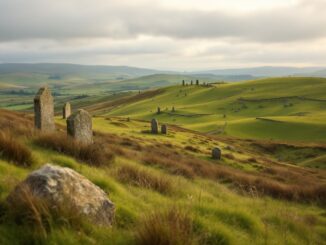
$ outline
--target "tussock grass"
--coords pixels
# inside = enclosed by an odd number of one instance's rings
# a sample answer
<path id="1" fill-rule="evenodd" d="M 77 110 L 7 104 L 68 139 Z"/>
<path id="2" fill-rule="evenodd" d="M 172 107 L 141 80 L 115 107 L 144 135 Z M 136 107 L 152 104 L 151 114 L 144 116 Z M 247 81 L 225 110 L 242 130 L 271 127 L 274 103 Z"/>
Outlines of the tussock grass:
<path id="1" fill-rule="evenodd" d="M 17 165 L 25 167 L 31 166 L 33 162 L 32 152 L 26 146 L 21 143 L 16 139 L 8 132 L 0 132 L 0 157 L 1 157 L 10 162 L 12 162 L 16 164 Z"/>
<path id="2" fill-rule="evenodd" d="M 308 201 L 314 201 L 322 203 L 326 203 L 326 185 L 318 184 L 307 177 L 303 177 L 302 173 L 292 174 L 288 170 L 282 169 L 284 173 L 287 173 L 287 176 L 293 176 L 293 183 L 283 183 L 264 174 L 256 173 L 249 173 L 223 165 L 217 164 L 212 164 L 211 162 L 194 158 L 185 154 L 181 155 L 174 154 L 169 149 L 162 147 L 153 147 L 148 149 L 142 159 L 145 164 L 156 165 L 160 166 L 168 170 L 170 173 L 184 176 L 188 178 L 200 177 L 232 183 L 234 187 L 247 193 L 251 193 L 254 188 L 260 195 L 268 195 L 277 198 L 303 202 Z M 306 182 L 301 181 L 300 178 L 303 178 Z M 308 186 L 305 184 L 307 183 L 311 184 Z"/>
<path id="3" fill-rule="evenodd" d="M 136 238 L 137 244 L 142 245 L 176 245 L 189 244 L 187 245 L 195 244 L 195 237 L 193 231 L 193 222 L 191 216 L 187 212 L 183 211 L 179 208 L 172 208 L 165 211 L 158 212 L 154 212 L 144 217 L 140 224 L 136 229 Z"/>
<path id="4" fill-rule="evenodd" d="M 19 136 L 23 135 L 28 136 L 32 136 L 34 133 L 34 126 L 33 122 L 29 117 L 24 114 L 16 112 L 0 109 L 0 116 L 1 114 L 0 121 L 0 127 L 2 131 L 6 130 L 11 132 L 11 133 Z"/>
<path id="5" fill-rule="evenodd" d="M 48 148 L 56 151 L 62 153 L 69 155 L 87 163 L 93 166 L 104 166 L 109 164 L 114 161 L 114 154 L 106 148 L 100 143 L 98 142 L 88 145 L 82 143 L 74 140 L 74 139 L 65 135 L 61 133 L 54 134 L 47 134 L 41 135 L 35 138 L 34 142 L 38 145 L 42 147 Z"/>
<path id="6" fill-rule="evenodd" d="M 152 141 L 153 144 L 144 145 L 138 147 L 139 143 L 136 139 L 130 138 L 126 139 L 116 135 L 102 134 L 98 134 L 98 137 L 103 138 L 105 147 L 110 148 L 115 154 L 120 155 L 129 159 L 134 159 L 139 161 L 146 165 L 161 167 L 171 174 L 178 175 L 191 179 L 198 177 L 214 180 L 219 180 L 220 182 L 231 183 L 234 188 L 244 194 L 246 193 L 251 194 L 253 190 L 259 195 L 268 195 L 272 197 L 294 201 L 307 202 L 313 201 L 315 202 L 326 203 L 326 195 L 324 194 L 326 190 L 326 186 L 316 181 L 316 177 L 305 169 L 300 169 L 279 164 L 274 169 L 272 173 L 270 171 L 252 172 L 248 172 L 230 167 L 222 164 L 218 164 L 202 159 L 196 158 L 192 155 L 188 154 L 180 149 L 171 148 L 164 143 L 163 144 Z M 237 161 L 233 154 L 227 153 L 225 157 L 231 160 Z"/>
<path id="7" fill-rule="evenodd" d="M 146 155 L 143 155 L 142 160 L 145 164 L 150 165 L 155 165 L 160 166 L 168 170 L 171 174 L 185 176 L 183 177 L 190 178 L 194 178 L 196 175 L 192 168 L 186 164 L 185 164 L 170 157 L 162 157 L 161 155 L 153 153 L 148 152 Z"/>
<path id="8" fill-rule="evenodd" d="M 59 205 L 54 207 L 48 202 L 43 199 L 36 197 L 28 185 L 22 184 L 15 190 L 17 191 L 9 195 L 6 202 L 2 203 L 2 208 L 5 214 L 3 216 L 2 220 L 7 223 L 11 223 L 20 226 L 26 226 L 33 234 L 33 239 L 34 241 L 46 239 L 53 229 L 60 226 L 63 227 L 72 228 L 76 230 L 87 229 L 87 223 L 83 216 L 76 212 L 75 208 L 65 204 Z"/>
<path id="9" fill-rule="evenodd" d="M 120 167 L 117 172 L 117 176 L 120 181 L 126 183 L 145 188 L 152 189 L 159 192 L 163 194 L 168 194 L 172 192 L 173 192 L 173 186 L 170 180 L 162 175 L 158 176 L 153 174 L 148 171 L 144 170 L 140 170 L 140 169 L 132 166 L 126 165 L 121 167 Z"/>

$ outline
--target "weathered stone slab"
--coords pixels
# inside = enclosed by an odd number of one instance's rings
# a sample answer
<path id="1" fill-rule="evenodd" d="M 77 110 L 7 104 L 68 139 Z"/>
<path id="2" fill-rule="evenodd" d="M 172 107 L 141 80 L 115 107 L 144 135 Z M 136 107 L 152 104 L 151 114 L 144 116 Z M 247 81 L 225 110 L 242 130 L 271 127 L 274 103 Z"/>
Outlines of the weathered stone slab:
<path id="1" fill-rule="evenodd" d="M 220 149 L 216 147 L 216 149 L 215 147 L 212 151 L 212 158 L 218 160 L 222 159 L 221 158 L 221 150 Z"/>
<path id="2" fill-rule="evenodd" d="M 152 119 L 151 124 L 151 133 L 156 134 L 158 134 L 158 121 L 156 119 Z"/>
<path id="3" fill-rule="evenodd" d="M 63 119 L 67 119 L 71 114 L 71 104 L 68 102 L 64 104 L 63 109 Z"/>
<path id="4" fill-rule="evenodd" d="M 50 132 L 55 130 L 54 115 L 54 109 L 53 98 L 50 89 L 47 87 L 43 87 L 41 88 L 40 88 L 36 95 L 34 99 L 34 120 L 35 128 L 36 128 L 44 132 Z"/>
<path id="5" fill-rule="evenodd" d="M 167 127 L 167 124 L 166 126 L 165 124 L 161 126 L 161 133 L 163 134 L 167 134 L 168 130 Z"/>
<path id="6" fill-rule="evenodd" d="M 81 109 L 69 116 L 67 120 L 66 119 L 67 127 L 67 133 L 75 139 L 83 143 L 88 144 L 89 144 L 93 142 L 92 121 L 91 115 L 86 111 L 82 109 Z"/>

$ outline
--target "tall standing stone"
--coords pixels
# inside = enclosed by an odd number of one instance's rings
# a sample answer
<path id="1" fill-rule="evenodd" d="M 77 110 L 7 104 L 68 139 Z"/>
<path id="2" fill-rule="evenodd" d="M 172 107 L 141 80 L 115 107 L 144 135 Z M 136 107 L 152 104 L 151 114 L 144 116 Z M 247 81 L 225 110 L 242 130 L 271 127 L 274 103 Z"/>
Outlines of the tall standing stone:
<path id="1" fill-rule="evenodd" d="M 68 102 L 64 104 L 63 109 L 63 119 L 67 119 L 71 114 L 71 106 L 69 102 Z"/>
<path id="2" fill-rule="evenodd" d="M 86 111 L 82 109 L 81 109 L 71 115 L 67 120 L 67 133 L 75 139 L 85 144 L 89 144 L 93 142 L 92 121 L 90 114 Z"/>
<path id="3" fill-rule="evenodd" d="M 216 147 L 216 149 L 215 147 L 212 151 L 212 158 L 218 160 L 222 159 L 221 158 L 221 150 L 220 149 Z"/>
<path id="4" fill-rule="evenodd" d="M 167 134 L 167 124 L 166 126 L 165 124 L 161 126 L 161 133 L 163 134 Z"/>
<path id="5" fill-rule="evenodd" d="M 40 88 L 36 95 L 34 99 L 34 120 L 35 128 L 39 129 L 44 132 L 50 132 L 55 130 L 54 115 L 54 109 L 53 98 L 50 89 L 47 87 L 43 87 L 41 88 Z"/>
<path id="6" fill-rule="evenodd" d="M 158 121 L 156 119 L 152 119 L 151 122 L 151 133 L 156 134 L 158 134 Z"/>
<path id="7" fill-rule="evenodd" d="M 193 80 L 191 80 L 191 85 L 193 85 Z"/>
<path id="8" fill-rule="evenodd" d="M 199 80 L 196 80 L 196 84 L 198 87 L 199 83 Z"/>
<path id="9" fill-rule="evenodd" d="M 185 80 L 182 81 L 182 86 L 185 86 Z"/>
<path id="10" fill-rule="evenodd" d="M 157 109 L 157 114 L 160 114 L 161 112 L 161 110 L 159 106 Z"/>

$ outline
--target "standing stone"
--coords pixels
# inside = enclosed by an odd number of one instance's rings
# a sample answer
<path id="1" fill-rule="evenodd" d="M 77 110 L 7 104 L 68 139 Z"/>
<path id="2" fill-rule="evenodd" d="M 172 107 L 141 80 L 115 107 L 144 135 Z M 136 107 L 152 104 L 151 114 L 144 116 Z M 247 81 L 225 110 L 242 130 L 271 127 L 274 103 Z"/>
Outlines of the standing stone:
<path id="1" fill-rule="evenodd" d="M 191 85 L 193 85 L 193 80 L 191 80 Z"/>
<path id="2" fill-rule="evenodd" d="M 160 114 L 161 112 L 161 110 L 159 106 L 157 109 L 157 114 Z"/>
<path id="3" fill-rule="evenodd" d="M 196 80 L 196 84 L 198 87 L 199 83 L 199 80 Z"/>
<path id="4" fill-rule="evenodd" d="M 34 99 L 34 120 L 35 128 L 36 128 L 44 132 L 50 132 L 55 130 L 54 115 L 54 111 L 53 98 L 50 89 L 47 87 L 43 87 L 41 88 L 40 88 L 36 95 Z"/>
<path id="5" fill-rule="evenodd" d="M 161 126 L 161 133 L 163 134 L 167 134 L 167 124 L 166 126 L 165 124 Z"/>
<path id="6" fill-rule="evenodd" d="M 175 112 L 175 107 L 173 105 L 172 110 L 172 112 Z"/>
<path id="7" fill-rule="evenodd" d="M 63 109 L 63 119 L 67 119 L 71 114 L 71 106 L 69 102 L 68 102 L 64 104 Z"/>
<path id="8" fill-rule="evenodd" d="M 80 109 L 69 117 L 66 122 L 67 122 L 67 133 L 75 139 L 83 143 L 88 144 L 92 143 L 93 141 L 92 123 L 92 119 L 90 115 L 86 110 Z"/>
<path id="9" fill-rule="evenodd" d="M 182 86 L 185 86 L 185 80 L 182 81 Z"/>
<path id="10" fill-rule="evenodd" d="M 156 134 L 158 134 L 158 121 L 156 119 L 152 119 L 151 124 L 151 133 Z"/>
<path id="11" fill-rule="evenodd" d="M 212 151 L 212 158 L 218 160 L 222 159 L 221 158 L 221 150 L 218 148 L 214 148 Z"/>

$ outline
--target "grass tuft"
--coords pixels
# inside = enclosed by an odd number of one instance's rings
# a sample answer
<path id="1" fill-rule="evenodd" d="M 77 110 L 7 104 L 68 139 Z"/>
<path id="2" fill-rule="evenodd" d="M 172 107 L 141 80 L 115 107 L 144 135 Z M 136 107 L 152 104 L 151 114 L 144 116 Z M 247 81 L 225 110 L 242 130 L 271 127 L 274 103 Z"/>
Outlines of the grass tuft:
<path id="1" fill-rule="evenodd" d="M 1 157 L 10 162 L 12 162 L 20 166 L 27 167 L 32 165 L 33 159 L 31 151 L 24 145 L 14 138 L 10 133 L 6 132 L 0 132 L 0 157 Z"/>
<path id="2" fill-rule="evenodd" d="M 74 140 L 74 139 L 63 134 L 55 133 L 57 134 L 47 134 L 41 135 L 35 139 L 35 143 L 40 146 L 54 150 L 58 152 L 66 154 L 76 158 L 82 161 L 84 161 L 90 165 L 95 166 L 102 166 L 110 164 L 114 161 L 114 154 L 106 148 L 103 148 L 101 144 L 97 142 L 87 145 L 80 142 Z"/>
<path id="3" fill-rule="evenodd" d="M 145 170 L 141 170 L 135 167 L 126 165 L 119 168 L 117 172 L 118 179 L 122 182 L 126 183 L 145 188 L 152 189 L 159 192 L 163 194 L 168 194 L 172 192 L 173 191 L 173 187 L 170 180 L 162 175 L 158 176 L 156 176 Z"/>
<path id="4" fill-rule="evenodd" d="M 38 240 L 46 239 L 51 232 L 56 227 L 61 227 L 72 228 L 76 230 L 88 229 L 87 223 L 83 216 L 77 212 L 74 207 L 64 204 L 54 206 L 52 205 L 44 199 L 37 197 L 27 184 L 21 184 L 16 189 L 16 190 L 9 195 L 6 202 L 2 205 L 4 210 L 3 220 L 7 223 L 11 223 L 21 227 L 26 227 L 33 232 L 33 239 Z"/>
<path id="5" fill-rule="evenodd" d="M 195 244 L 195 240 L 193 230 L 193 223 L 192 219 L 189 214 L 182 210 L 178 208 L 172 208 L 168 210 L 160 212 L 155 212 L 148 215 L 142 220 L 140 225 L 136 229 L 136 236 L 137 244 L 142 245 L 151 245 L 155 244 L 160 245 L 176 245 L 189 244 L 187 245 Z"/>

